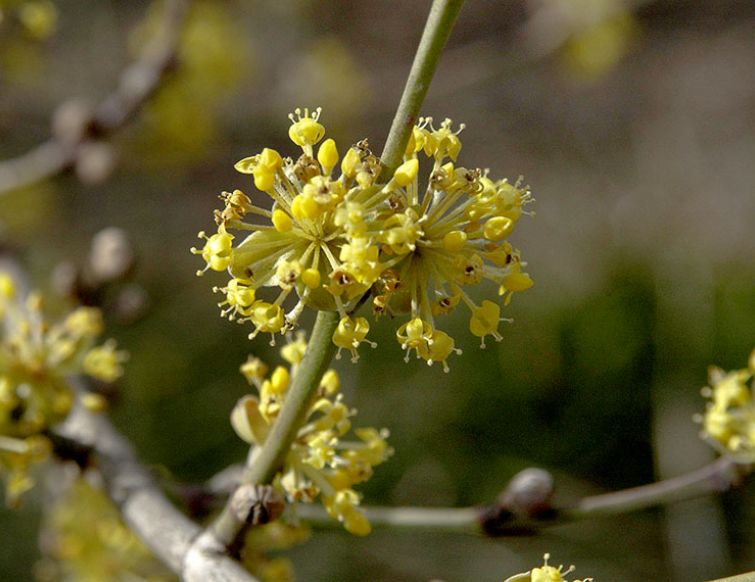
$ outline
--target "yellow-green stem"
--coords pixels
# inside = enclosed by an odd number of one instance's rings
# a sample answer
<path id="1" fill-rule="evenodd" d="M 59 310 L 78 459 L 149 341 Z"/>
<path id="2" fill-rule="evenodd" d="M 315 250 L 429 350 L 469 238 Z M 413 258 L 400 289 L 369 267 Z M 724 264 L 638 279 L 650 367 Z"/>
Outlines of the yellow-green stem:
<path id="1" fill-rule="evenodd" d="M 383 166 L 383 176 L 390 175 L 401 163 L 412 129 L 416 122 L 441 54 L 455 22 L 464 0 L 434 0 L 395 116 L 392 123 L 381 158 Z"/>
<path id="2" fill-rule="evenodd" d="M 330 311 L 319 311 L 309 340 L 307 349 L 286 395 L 285 403 L 268 436 L 259 454 L 255 455 L 254 461 L 245 470 L 241 480 L 246 483 L 269 483 L 283 464 L 293 441 L 304 421 L 322 377 L 336 352 L 336 347 L 331 340 L 339 320 L 339 313 Z"/>

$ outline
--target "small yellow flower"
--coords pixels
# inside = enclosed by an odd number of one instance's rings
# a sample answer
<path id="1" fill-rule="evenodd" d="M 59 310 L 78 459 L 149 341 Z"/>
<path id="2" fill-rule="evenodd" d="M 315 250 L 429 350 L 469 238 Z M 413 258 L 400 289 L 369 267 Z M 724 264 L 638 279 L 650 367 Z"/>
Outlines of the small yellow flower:
<path id="1" fill-rule="evenodd" d="M 200 254 L 207 264 L 204 269 L 197 272 L 197 275 L 201 275 L 209 269 L 216 271 L 223 271 L 229 267 L 231 259 L 231 252 L 233 236 L 227 233 L 222 225 L 220 230 L 208 238 L 203 231 L 199 233 L 198 237 L 206 241 L 202 249 L 192 247 L 191 252 L 194 254 Z"/>
<path id="2" fill-rule="evenodd" d="M 340 390 L 340 381 L 337 373 L 333 370 L 328 370 L 323 376 L 320 386 L 322 395 L 331 396 L 335 395 Z"/>
<path id="3" fill-rule="evenodd" d="M 427 361 L 428 365 L 432 365 L 433 362 L 439 362 L 443 365 L 444 371 L 449 372 L 449 367 L 446 360 L 454 353 L 460 354 L 462 351 L 454 347 L 455 343 L 453 339 L 449 335 L 444 332 L 435 330 L 431 335 L 427 342 L 421 343 L 418 347 L 418 355 Z"/>
<path id="4" fill-rule="evenodd" d="M 256 296 L 254 288 L 246 281 L 239 279 L 231 279 L 225 288 L 214 287 L 213 292 L 223 292 L 226 296 L 226 300 L 217 304 L 221 309 L 221 316 L 234 320 L 237 316 L 250 317 L 256 300 Z"/>
<path id="5" fill-rule="evenodd" d="M 321 114 L 321 107 L 310 113 L 305 107 L 303 114 L 298 107 L 294 113 L 289 116 L 292 122 L 289 132 L 289 137 L 295 144 L 304 148 L 310 148 L 324 138 L 325 130 L 323 125 L 319 123 L 319 118 Z"/>
<path id="6" fill-rule="evenodd" d="M 415 350 L 418 356 L 421 349 L 423 349 L 432 338 L 433 330 L 432 326 L 426 321 L 416 316 L 415 318 L 404 324 L 398 328 L 396 335 L 402 349 L 406 350 L 406 354 L 405 358 L 407 361 L 412 350 Z"/>
<path id="7" fill-rule="evenodd" d="M 335 141 L 329 138 L 323 142 L 318 151 L 318 160 L 320 163 L 324 176 L 329 176 L 336 165 L 339 158 Z"/>
<path id="8" fill-rule="evenodd" d="M 363 342 L 368 341 L 365 339 L 369 329 L 369 324 L 365 318 L 361 317 L 354 319 L 347 316 L 340 320 L 336 330 L 333 336 L 333 342 L 340 349 L 335 357 L 340 358 L 340 352 L 343 348 L 352 353 L 352 362 L 358 359 L 357 347 Z M 371 345 L 375 348 L 375 343 Z"/>
<path id="9" fill-rule="evenodd" d="M 702 390 L 703 395 L 710 398 L 704 414 L 696 419 L 703 424 L 702 437 L 723 453 L 739 462 L 748 463 L 755 463 L 755 400 L 752 393 L 755 388 L 755 350 L 753 350 L 749 362 L 748 368 L 729 372 L 714 367 L 710 369 L 710 385 Z"/>
<path id="10" fill-rule="evenodd" d="M 267 365 L 258 358 L 251 356 L 249 356 L 246 362 L 240 366 L 240 371 L 250 384 L 257 384 L 264 378 L 267 373 L 268 369 Z"/>
<path id="11" fill-rule="evenodd" d="M 89 307 L 80 307 L 71 313 L 64 321 L 63 326 L 73 335 L 79 337 L 96 337 L 102 333 L 104 326 L 101 313 L 98 309 Z"/>
<path id="12" fill-rule="evenodd" d="M 110 340 L 101 346 L 91 349 L 85 356 L 82 364 L 84 373 L 89 375 L 104 382 L 113 382 L 123 374 L 122 363 L 128 358 L 124 352 L 116 351 L 116 345 L 114 341 Z"/>
<path id="13" fill-rule="evenodd" d="M 294 366 L 298 365 L 303 359 L 306 348 L 305 333 L 300 331 L 296 335 L 295 339 L 289 342 L 284 346 L 280 350 L 282 358 L 290 364 Z"/>
<path id="14" fill-rule="evenodd" d="M 400 187 L 405 187 L 411 184 L 416 179 L 419 168 L 419 163 L 416 157 L 408 160 L 398 167 L 395 172 L 393 178 L 396 184 Z"/>
<path id="15" fill-rule="evenodd" d="M 261 332 L 273 334 L 280 332 L 284 327 L 284 314 L 282 308 L 278 305 L 272 304 L 262 301 L 258 301 L 253 304 L 251 314 L 249 318 L 255 326 L 255 331 L 250 334 L 250 339 L 253 339 L 257 334 Z M 275 345 L 273 340 L 270 345 Z"/>
<path id="16" fill-rule="evenodd" d="M 329 514 L 343 523 L 346 530 L 355 535 L 362 536 L 368 535 L 371 531 L 371 527 L 367 519 L 362 512 L 357 509 L 359 501 L 359 497 L 353 490 L 347 489 L 338 491 L 333 497 L 324 496 L 324 504 Z"/>
<path id="17" fill-rule="evenodd" d="M 484 300 L 480 306 L 473 308 L 472 315 L 470 319 L 469 328 L 472 334 L 482 339 L 482 347 L 485 347 L 484 339 L 487 335 L 491 335 L 499 342 L 502 338 L 497 329 L 500 319 L 500 306 L 492 301 Z"/>

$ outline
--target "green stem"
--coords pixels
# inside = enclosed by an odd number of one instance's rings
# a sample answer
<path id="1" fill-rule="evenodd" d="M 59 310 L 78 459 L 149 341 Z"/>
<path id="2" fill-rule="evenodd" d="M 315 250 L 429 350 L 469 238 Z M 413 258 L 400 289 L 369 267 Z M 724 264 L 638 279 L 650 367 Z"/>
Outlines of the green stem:
<path id="1" fill-rule="evenodd" d="M 337 348 L 331 340 L 339 320 L 339 312 L 327 311 L 319 311 L 311 335 L 306 352 L 289 389 L 283 406 L 263 446 L 251 464 L 247 466 L 241 482 L 262 484 L 269 483 L 283 464 L 291 446 L 305 419 L 322 377 L 329 366 Z"/>
<path id="2" fill-rule="evenodd" d="M 381 158 L 383 166 L 382 176 L 390 175 L 401 163 L 411 132 L 418 118 L 421 107 L 424 100 L 441 54 L 464 0 L 434 0 L 395 116 L 392 123 Z"/>
<path id="3" fill-rule="evenodd" d="M 338 324 L 339 313 L 319 310 L 305 354 L 293 379 L 280 413 L 263 445 L 253 456 L 253 460 L 246 466 L 242 478 L 242 484 L 269 484 L 283 465 L 288 451 L 305 419 L 322 377 L 335 354 L 336 348 L 332 341 L 332 336 Z M 214 535 L 224 545 L 229 546 L 233 545 L 245 524 L 232 511 L 229 502 L 211 526 Z"/>

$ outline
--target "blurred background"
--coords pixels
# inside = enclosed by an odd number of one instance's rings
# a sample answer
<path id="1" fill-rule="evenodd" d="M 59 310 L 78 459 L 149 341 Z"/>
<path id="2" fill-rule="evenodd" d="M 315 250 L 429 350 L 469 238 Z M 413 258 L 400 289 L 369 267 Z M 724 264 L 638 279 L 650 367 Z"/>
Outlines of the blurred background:
<path id="1" fill-rule="evenodd" d="M 389 427 L 395 454 L 364 487 L 365 503 L 460 506 L 492 501 L 514 473 L 528 466 L 545 467 L 556 475 L 558 501 L 638 485 L 701 467 L 714 457 L 691 417 L 703 409 L 707 367 L 744 368 L 755 339 L 755 3 L 744 0 L 534 0 L 506 2 L 472 0 L 462 9 L 422 113 L 467 123 L 459 162 L 468 167 L 490 168 L 493 177 L 526 178 L 536 199 L 535 216 L 522 218 L 510 240 L 520 249 L 536 285 L 509 305 L 503 342 L 479 351 L 461 312 L 447 323 L 465 354 L 452 360 L 450 373 L 413 361 L 405 365 L 390 321 L 380 321 L 370 333 L 381 349 L 365 352 L 358 365 L 339 361 L 348 402 L 360 409 L 359 424 Z M 51 290 L 66 272 L 61 263 L 83 264 L 94 234 L 111 225 L 127 231 L 138 258 L 123 305 L 110 319 L 109 332 L 131 355 L 111 416 L 166 482 L 202 482 L 246 453 L 227 420 L 234 402 L 249 390 L 237 368 L 250 352 L 274 363 L 278 355 L 261 339 L 250 343 L 246 330 L 220 319 L 211 286 L 225 282 L 222 276 L 194 277 L 202 261 L 189 253 L 199 230 L 210 228 L 221 190 L 254 190 L 248 178 L 234 171 L 233 163 L 268 146 L 292 154 L 286 115 L 297 106 L 323 106 L 322 123 L 340 145 L 369 137 L 373 151 L 380 152 L 431 2 L 196 0 L 183 33 L 177 67 L 137 117 L 78 161 L 75 171 L 0 196 L 2 243 L 18 251 L 38 287 Z M 496 581 L 539 564 L 544 552 L 599 581 L 700 580 L 755 569 L 755 486 L 751 483 L 723 495 L 654 510 L 549 529 L 536 537 L 492 540 L 455 535 L 378 531 L 361 540 L 339 530 L 320 532 L 290 552 L 299 580 Z M 53 117 L 60 123 L 62 103 L 70 110 L 96 104 L 119 84 L 119 76 L 157 26 L 160 5 L 131 0 L 65 0 L 39 18 L 19 13 L 18 2 L 0 2 L 0 159 L 16 157 L 49 137 Z M 0 509 L 0 580 L 34 580 L 42 502 L 38 491 L 19 512 Z"/>

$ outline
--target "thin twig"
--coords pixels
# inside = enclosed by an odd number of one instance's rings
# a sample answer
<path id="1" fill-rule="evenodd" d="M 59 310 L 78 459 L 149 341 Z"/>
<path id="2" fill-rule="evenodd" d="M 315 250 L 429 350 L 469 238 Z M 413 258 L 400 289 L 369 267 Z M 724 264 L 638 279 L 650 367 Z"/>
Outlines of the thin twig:
<path id="1" fill-rule="evenodd" d="M 158 89 L 175 63 L 182 28 L 188 8 L 189 0 L 169 0 L 166 4 L 163 23 L 159 31 L 144 49 L 141 58 L 124 69 L 120 77 L 118 87 L 93 110 L 90 118 L 82 120 L 82 130 L 73 139 L 54 136 L 26 153 L 14 158 L 0 162 L 0 195 L 43 181 L 74 167 L 81 152 L 81 146 L 92 139 L 102 140 L 115 132 L 126 124 Z"/>
<path id="2" fill-rule="evenodd" d="M 480 534 L 479 519 L 479 508 L 475 507 L 452 508 L 438 507 L 380 507 L 359 505 L 361 509 L 373 527 L 380 527 L 402 529 L 414 529 L 426 531 L 435 531 L 475 534 Z M 340 527 L 339 523 L 332 519 L 321 506 L 301 503 L 296 508 L 296 516 L 305 522 L 320 527 Z"/>
<path id="3" fill-rule="evenodd" d="M 383 166 L 383 174 L 390 174 L 399 165 L 404 154 L 409 137 L 418 117 L 441 54 L 449 36 L 464 0 L 434 0 L 397 110 L 392 123 L 381 158 Z"/>
<path id="4" fill-rule="evenodd" d="M 744 475 L 750 472 L 749 467 L 738 464 L 725 457 L 723 457 L 699 469 L 682 475 L 646 485 L 595 496 L 585 497 L 573 509 L 561 511 L 564 517 L 573 520 L 634 511 L 657 505 L 666 504 L 712 493 L 719 493 L 737 484 Z"/>
<path id="5" fill-rule="evenodd" d="M 726 458 L 722 458 L 706 466 L 684 475 L 646 485 L 610 493 L 585 497 L 574 505 L 543 512 L 540 517 L 517 515 L 498 505 L 479 507 L 449 508 L 427 507 L 396 507 L 392 508 L 361 506 L 372 525 L 395 528 L 446 531 L 464 533 L 483 534 L 491 537 L 525 535 L 530 535 L 543 528 L 588 519 L 631 512 L 659 505 L 673 503 L 713 493 L 719 493 L 739 483 L 743 476 L 750 472 L 750 468 L 737 464 Z M 317 526 L 326 527 L 338 526 L 321 507 L 301 504 L 297 509 L 297 516 Z"/>

